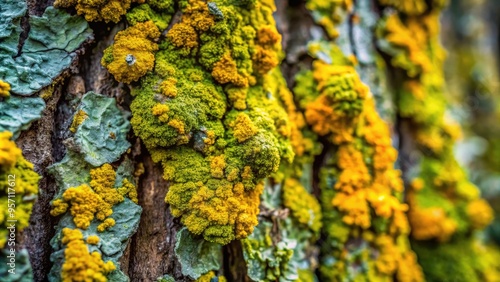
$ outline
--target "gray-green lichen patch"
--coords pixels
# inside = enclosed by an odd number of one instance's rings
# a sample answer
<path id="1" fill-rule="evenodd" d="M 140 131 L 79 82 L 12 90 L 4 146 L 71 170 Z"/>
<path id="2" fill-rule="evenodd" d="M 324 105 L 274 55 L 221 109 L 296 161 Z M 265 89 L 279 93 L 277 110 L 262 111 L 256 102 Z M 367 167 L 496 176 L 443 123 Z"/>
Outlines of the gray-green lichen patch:
<path id="1" fill-rule="evenodd" d="M 158 282 L 175 282 L 175 279 L 169 275 L 167 274 L 160 277 L 155 281 Z"/>
<path id="2" fill-rule="evenodd" d="M 137 230 L 142 212 L 142 208 L 126 197 L 124 201 L 113 206 L 113 212 L 110 217 L 115 221 L 115 225 L 102 232 L 98 232 L 98 227 L 102 222 L 96 219 L 93 220 L 88 228 L 84 230 L 80 229 L 84 239 L 91 235 L 97 235 L 99 239 L 98 245 L 87 245 L 90 253 L 96 251 L 100 253 L 103 261 L 112 261 L 116 266 L 116 270 L 110 273 L 107 277 L 108 281 L 129 281 L 128 277 L 121 271 L 119 261 L 127 245 L 129 239 Z M 68 188 L 90 182 L 90 173 L 88 169 L 89 165 L 78 159 L 79 155 L 69 152 L 61 162 L 53 166 L 50 170 L 55 177 L 60 189 L 54 198 L 59 198 L 62 193 Z M 62 237 L 62 229 L 67 228 L 76 229 L 75 223 L 69 211 L 68 210 L 61 218 L 56 228 L 56 232 L 50 243 L 54 251 L 51 256 L 53 266 L 48 276 L 49 281 L 60 281 L 61 277 L 61 269 L 64 262 L 64 246 L 61 241 Z M 133 183 L 133 167 L 129 159 L 126 157 L 117 170 L 117 178 L 115 184 L 116 189 L 121 186 L 123 179 L 127 179 Z M 82 169 L 80 172 L 75 168 L 82 164 Z M 67 174 L 71 176 L 64 177 Z"/>
<path id="3" fill-rule="evenodd" d="M 17 0 L 3 0 L 1 6 L 0 13 L 0 48 L 0 78 L 11 85 L 12 92 L 19 95 L 28 96 L 48 85 L 69 66 L 76 55 L 72 52 L 78 49 L 81 44 L 92 36 L 92 32 L 87 23 L 82 17 L 70 15 L 64 11 L 49 6 L 41 17 L 30 16 L 29 20 L 30 30 L 21 50 L 18 50 L 21 28 L 21 18 L 26 14 L 26 2 Z"/>
<path id="4" fill-rule="evenodd" d="M 25 14 L 27 10 L 27 5 L 25 1 L 13 0 L 3 0 L 0 6 L 0 54 L 4 54 L 13 56 L 17 55 L 18 49 L 19 38 L 22 31 L 21 24 L 21 19 Z"/>
<path id="5" fill-rule="evenodd" d="M 13 138 L 16 139 L 22 130 L 26 130 L 34 120 L 41 118 L 41 114 L 45 106 L 43 99 L 38 97 L 28 97 L 22 98 L 15 96 L 9 96 L 0 101 L 0 132 L 5 131 L 9 131 L 13 133 Z"/>
<path id="6" fill-rule="evenodd" d="M 89 92 L 82 97 L 81 103 L 77 109 L 77 113 L 82 110 L 85 113 L 86 117 L 77 128 L 74 138 L 75 144 L 79 153 L 83 154 L 85 161 L 94 166 L 99 166 L 105 163 L 110 163 L 118 160 L 123 153 L 130 147 L 130 143 L 126 139 L 130 128 L 130 124 L 128 120 L 128 114 L 118 109 L 115 99 L 91 92 Z"/>
<path id="7" fill-rule="evenodd" d="M 0 252 L 0 280 L 4 282 L 29 282 L 33 281 L 33 274 L 30 262 L 28 253 L 26 249 L 22 249 L 16 252 L 15 253 L 15 261 L 13 264 L 13 268 L 9 264 L 11 259 L 7 257 L 11 254 L 7 247 Z M 8 271 L 14 268 L 14 271 Z"/>
<path id="8" fill-rule="evenodd" d="M 242 241 L 244 258 L 247 264 L 248 270 L 248 276 L 254 281 L 296 281 L 298 278 L 298 266 L 297 261 L 293 260 L 294 250 L 297 246 L 297 241 L 286 236 L 286 230 L 282 230 L 284 235 L 279 242 L 273 242 L 271 231 L 274 225 L 271 222 L 264 220 L 259 220 L 259 223 L 250 236 Z"/>
<path id="9" fill-rule="evenodd" d="M 201 237 L 197 238 L 190 233 L 187 228 L 182 228 L 176 235 L 175 253 L 181 265 L 182 274 L 190 277 L 193 279 L 197 279 L 202 275 L 210 271 L 219 269 L 222 258 L 222 250 L 220 245 L 215 243 L 209 242 L 205 240 Z"/>

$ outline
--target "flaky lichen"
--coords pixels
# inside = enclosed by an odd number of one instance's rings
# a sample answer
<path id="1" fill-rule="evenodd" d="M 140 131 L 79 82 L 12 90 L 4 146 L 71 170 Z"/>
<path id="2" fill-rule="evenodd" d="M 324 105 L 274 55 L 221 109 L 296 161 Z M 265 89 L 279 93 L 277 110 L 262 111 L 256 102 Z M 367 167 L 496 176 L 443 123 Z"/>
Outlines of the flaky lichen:
<path id="1" fill-rule="evenodd" d="M 8 236 L 9 233 L 15 233 L 21 231 L 28 226 L 32 207 L 38 193 L 38 185 L 39 175 L 33 171 L 33 165 L 24 158 L 21 151 L 11 139 L 12 133 L 5 131 L 0 133 L 0 203 L 3 207 L 0 212 L 0 248 L 3 248 L 7 243 L 10 248 L 14 248 L 16 243 L 15 236 Z M 13 219 L 16 222 L 14 230 L 11 226 Z"/>

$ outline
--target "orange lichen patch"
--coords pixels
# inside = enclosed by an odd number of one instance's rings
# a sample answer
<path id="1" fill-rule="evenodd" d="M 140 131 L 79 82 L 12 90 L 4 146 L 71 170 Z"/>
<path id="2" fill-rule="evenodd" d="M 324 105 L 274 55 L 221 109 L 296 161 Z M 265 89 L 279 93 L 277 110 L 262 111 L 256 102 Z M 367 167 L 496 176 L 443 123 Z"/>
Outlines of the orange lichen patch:
<path id="1" fill-rule="evenodd" d="M 245 180 L 249 180 L 253 178 L 253 174 L 250 166 L 245 166 L 242 173 L 241 174 L 242 179 Z"/>
<path id="2" fill-rule="evenodd" d="M 11 88 L 9 83 L 5 82 L 1 80 L 0 81 L 0 97 L 7 97 L 11 94 L 9 93 Z"/>
<path id="3" fill-rule="evenodd" d="M 276 67 L 279 63 L 279 60 L 276 52 L 272 50 L 268 49 L 265 49 L 257 45 L 256 50 L 256 51 L 252 57 L 253 65 L 254 65 L 254 69 L 258 74 L 262 75 L 267 73 L 272 69 Z"/>
<path id="4" fill-rule="evenodd" d="M 425 0 L 407 0 L 403 1 L 397 0 L 379 0 L 378 2 L 383 5 L 390 6 L 392 6 L 398 10 L 405 14 L 414 16 L 423 14 L 426 10 L 427 9 L 427 5 Z"/>
<path id="5" fill-rule="evenodd" d="M 168 114 L 169 110 L 169 107 L 167 106 L 169 105 L 157 103 L 159 104 L 155 104 L 152 109 L 152 114 L 157 117 L 162 122 L 167 122 L 169 118 Z"/>
<path id="6" fill-rule="evenodd" d="M 179 134 L 185 134 L 185 124 L 181 120 L 173 119 L 168 122 L 168 125 L 176 129 Z"/>
<path id="7" fill-rule="evenodd" d="M 493 220 L 493 210 L 487 202 L 483 199 L 476 199 L 468 204 L 466 209 L 472 228 L 477 229 L 481 229 L 485 227 L 490 224 Z"/>
<path id="8" fill-rule="evenodd" d="M 231 125 L 233 128 L 233 133 L 235 137 L 240 143 L 245 141 L 257 134 L 257 128 L 253 123 L 249 117 L 244 113 L 239 113 L 235 120 Z"/>
<path id="9" fill-rule="evenodd" d="M 198 33 L 207 31 L 214 23 L 214 16 L 209 13 L 207 4 L 203 1 L 190 1 L 190 5 L 185 9 L 183 11 L 181 22 L 175 24 L 170 30 L 167 35 L 168 39 L 177 47 L 184 47 L 190 49 L 198 46 Z"/>
<path id="10" fill-rule="evenodd" d="M 179 47 L 193 48 L 198 46 L 198 36 L 194 28 L 190 25 L 186 23 L 182 22 L 174 25 L 170 30 L 167 35 L 168 39 L 171 41 L 174 46 Z"/>
<path id="11" fill-rule="evenodd" d="M 216 178 L 223 178 L 224 176 L 224 170 L 226 166 L 226 163 L 224 159 L 224 155 L 218 155 L 220 156 L 213 157 L 211 162 L 210 165 L 211 175 Z"/>
<path id="12" fill-rule="evenodd" d="M 272 46 L 281 41 L 281 35 L 277 32 L 275 28 L 271 26 L 262 26 L 257 32 L 257 43 L 261 45 L 263 45 Z"/>
<path id="13" fill-rule="evenodd" d="M 105 230 L 110 228 L 114 226 L 115 224 L 115 220 L 111 218 L 106 218 L 102 223 L 98 225 L 97 230 L 97 231 L 102 232 L 106 231 Z"/>
<path id="14" fill-rule="evenodd" d="M 432 67 L 428 57 L 422 49 L 427 43 L 428 35 L 416 25 L 408 26 L 404 26 L 397 15 L 392 15 L 387 18 L 386 27 L 386 31 L 387 35 L 385 37 L 391 44 L 405 49 L 407 53 L 405 57 L 399 56 L 392 57 L 392 65 L 405 69 L 410 77 L 414 77 L 422 72 L 428 72 Z M 406 57 L 413 65 L 417 66 L 417 69 L 413 69 L 405 60 Z"/>
<path id="15" fill-rule="evenodd" d="M 100 281 L 104 282 L 107 281 L 106 275 L 117 268 L 116 267 L 111 260 L 106 262 L 103 261 L 100 253 L 95 251 L 90 253 L 86 244 L 84 243 L 83 236 L 80 230 L 76 229 L 64 228 L 62 231 L 62 237 L 61 241 L 66 247 L 64 251 L 64 262 L 61 269 L 61 277 L 62 281 Z"/>
<path id="16" fill-rule="evenodd" d="M 425 97 L 426 96 L 424 88 L 421 83 L 417 80 L 409 80 L 404 82 L 403 87 L 405 89 L 414 95 L 416 99 L 421 100 L 423 100 Z"/>
<path id="17" fill-rule="evenodd" d="M 12 133 L 7 131 L 3 131 L 5 132 L 0 132 L 0 166 L 9 167 L 10 167 L 14 166 L 17 160 L 21 155 L 22 153 L 20 149 L 16 146 L 15 142 L 10 140 L 12 137 Z"/>
<path id="18" fill-rule="evenodd" d="M 172 98 L 176 96 L 177 94 L 177 89 L 176 87 L 177 79 L 170 77 L 163 81 L 160 86 L 161 92 L 161 93 L 167 97 Z"/>
<path id="19" fill-rule="evenodd" d="M 441 242 L 447 242 L 456 230 L 457 224 L 454 220 L 447 217 L 445 212 L 442 208 L 436 207 L 423 209 L 416 206 L 411 205 L 412 207 L 408 214 L 408 218 L 411 225 L 411 236 L 417 240 L 428 240 L 436 237 Z"/>
<path id="20" fill-rule="evenodd" d="M 126 196 L 132 201 L 137 204 L 138 202 L 138 196 L 136 186 L 127 179 L 126 178 L 123 180 L 122 187 L 117 189 L 120 194 L 124 196 Z"/>
<path id="21" fill-rule="evenodd" d="M 159 38 L 160 33 L 156 25 L 151 21 L 137 24 L 117 33 L 114 39 L 114 44 L 105 50 L 101 61 L 102 65 L 106 67 L 110 73 L 112 73 L 117 81 L 128 83 L 136 81 L 147 73 L 153 69 L 155 60 L 154 52 L 158 50 L 158 44 L 154 42 Z"/>
<path id="22" fill-rule="evenodd" d="M 347 66 L 334 66 L 328 65 L 320 61 L 314 61 L 313 66 L 314 70 L 313 75 L 318 84 L 317 88 L 321 95 L 317 98 L 315 102 L 307 105 L 305 115 L 307 121 L 312 127 L 314 131 L 320 135 L 331 135 L 335 144 L 351 141 L 355 127 L 354 126 L 358 121 L 358 117 L 363 107 L 363 102 L 367 97 L 369 92 L 367 87 L 360 80 L 353 67 Z"/>
<path id="23" fill-rule="evenodd" d="M 222 84 L 231 83 L 237 86 L 243 87 L 248 86 L 248 78 L 245 77 L 239 74 L 237 69 L 236 62 L 232 59 L 231 55 L 228 51 L 219 61 L 215 63 L 212 71 L 212 75 L 218 82 Z"/>
<path id="24" fill-rule="evenodd" d="M 74 133 L 75 133 L 78 127 L 88 116 L 86 112 L 82 110 L 80 110 L 74 115 L 72 123 L 69 130 Z"/>
<path id="25" fill-rule="evenodd" d="M 332 201 L 332 205 L 340 211 L 343 215 L 342 219 L 344 223 L 354 226 L 358 226 L 364 229 L 368 229 L 371 225 L 371 221 L 370 210 L 367 200 L 366 202 L 366 190 L 358 190 L 349 194 L 345 193 L 337 193 Z"/>

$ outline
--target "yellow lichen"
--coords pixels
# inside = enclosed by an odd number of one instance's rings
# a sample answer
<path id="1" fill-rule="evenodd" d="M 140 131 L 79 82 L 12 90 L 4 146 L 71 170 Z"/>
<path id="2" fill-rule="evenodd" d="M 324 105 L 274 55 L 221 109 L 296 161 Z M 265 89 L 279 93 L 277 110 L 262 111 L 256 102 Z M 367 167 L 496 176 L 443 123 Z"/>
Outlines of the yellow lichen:
<path id="1" fill-rule="evenodd" d="M 11 139 L 13 133 L 6 131 L 0 133 L 0 204 L 3 208 L 0 209 L 0 248 L 3 248 L 10 237 L 9 246 L 12 247 L 12 235 L 8 237 L 9 231 L 8 227 L 12 224 L 11 220 L 15 220 L 16 233 L 21 231 L 28 226 L 32 208 L 35 199 L 38 192 L 38 183 L 39 177 L 37 173 L 33 171 L 34 166 L 23 157 L 21 151 Z"/>
<path id="2" fill-rule="evenodd" d="M 10 140 L 12 137 L 12 133 L 7 131 L 3 131 L 5 132 L 0 132 L 0 166 L 7 167 L 11 167 L 15 164 L 17 160 L 21 155 L 21 150 L 16 146 L 15 142 Z"/>
<path id="3" fill-rule="evenodd" d="M 169 78 L 167 79 L 161 83 L 161 93 L 167 97 L 172 98 L 176 96 L 177 94 L 177 89 L 175 85 L 176 85 L 177 81 L 175 78 Z"/>
<path id="4" fill-rule="evenodd" d="M 253 136 L 257 133 L 257 128 L 253 123 L 249 117 L 249 116 L 243 113 L 239 113 L 236 119 L 233 126 L 234 134 L 235 138 L 239 141 L 237 142 L 243 142 L 247 140 Z"/>
<path id="5" fill-rule="evenodd" d="M 75 133 L 78 127 L 84 120 L 88 117 L 86 112 L 82 110 L 80 110 L 74 115 L 72 123 L 69 129 L 71 132 Z"/>
<path id="6" fill-rule="evenodd" d="M 112 227 L 115 223 L 114 219 L 108 217 L 113 213 L 112 207 L 117 204 L 124 201 L 124 196 L 128 196 L 132 201 L 137 202 L 137 193 L 134 185 L 130 183 L 126 178 L 123 182 L 123 187 L 119 188 L 114 188 L 116 177 L 116 173 L 110 164 L 105 164 L 102 166 L 90 171 L 91 180 L 89 185 L 85 184 L 75 187 L 68 188 L 62 195 L 62 198 L 56 199 L 52 202 L 52 206 L 51 215 L 56 216 L 65 212 L 68 208 L 73 218 L 74 223 L 78 228 L 87 229 L 95 217 L 102 222 L 98 227 L 98 231 L 102 232 L 106 229 Z"/>
<path id="7" fill-rule="evenodd" d="M 103 57 L 101 61 L 102 65 L 106 67 L 110 73 L 114 75 L 115 79 L 120 82 L 129 83 L 136 81 L 147 73 L 153 69 L 155 59 L 154 52 L 158 50 L 158 44 L 154 42 L 159 38 L 160 33 L 155 24 L 151 21 L 137 24 L 117 33 L 114 39 L 114 44 L 106 49 Z"/>
<path id="8" fill-rule="evenodd" d="M 89 236 L 88 236 L 86 240 L 87 244 L 96 245 L 98 244 L 100 239 L 99 238 L 97 235 L 91 235 Z"/>
<path id="9" fill-rule="evenodd" d="M 117 23 L 130 7 L 131 3 L 135 2 L 138 3 L 144 3 L 146 0 L 111 0 L 107 1 L 99 0 L 57 0 L 53 3 L 55 7 L 62 7 L 66 8 L 74 6 L 76 10 L 79 15 L 83 15 L 87 21 L 103 21 L 107 22 L 111 21 Z"/>
<path id="10" fill-rule="evenodd" d="M 0 81 L 0 97 L 8 97 L 10 94 L 10 88 L 11 90 L 10 84 L 1 80 Z"/>
<path id="11" fill-rule="evenodd" d="M 219 83 L 224 84 L 228 83 L 232 83 L 237 86 L 242 86 L 240 87 L 248 86 L 248 79 L 239 74 L 237 68 L 236 63 L 231 57 L 230 53 L 226 53 L 221 59 L 221 60 L 215 63 L 213 68 L 212 75 Z"/>
<path id="12" fill-rule="evenodd" d="M 61 268 L 61 278 L 63 282 L 78 281 L 107 281 L 106 275 L 117 268 L 112 261 L 104 262 L 100 253 L 96 251 L 90 253 L 88 248 L 83 239 L 83 236 L 80 230 L 76 229 L 64 228 L 62 231 L 62 237 L 61 242 L 65 245 L 64 254 L 64 262 Z"/>
<path id="13" fill-rule="evenodd" d="M 220 156 L 213 157 L 213 158 L 210 165 L 211 171 L 211 175 L 216 178 L 223 178 L 224 176 L 224 170 L 226 166 L 225 160 L 224 159 L 224 155 L 220 155 Z"/>
<path id="14" fill-rule="evenodd" d="M 157 117 L 162 122 L 167 122 L 169 118 L 168 114 L 169 110 L 169 109 L 168 105 L 157 103 L 159 104 L 154 105 L 152 109 L 152 114 Z"/>
<path id="15" fill-rule="evenodd" d="M 493 220 L 493 211 L 489 204 L 483 199 L 476 199 L 468 204 L 466 211 L 472 226 L 472 228 L 477 229 L 481 229 L 485 227 L 490 224 Z"/>

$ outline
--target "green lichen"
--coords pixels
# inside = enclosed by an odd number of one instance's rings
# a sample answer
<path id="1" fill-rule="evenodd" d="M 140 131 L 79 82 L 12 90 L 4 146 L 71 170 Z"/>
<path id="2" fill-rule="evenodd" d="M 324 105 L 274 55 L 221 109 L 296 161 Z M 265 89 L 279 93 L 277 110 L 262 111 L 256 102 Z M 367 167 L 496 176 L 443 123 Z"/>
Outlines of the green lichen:
<path id="1" fill-rule="evenodd" d="M 76 111 L 77 116 L 80 111 L 85 113 L 86 117 L 75 127 L 74 142 L 79 153 L 83 155 L 85 161 L 94 166 L 99 166 L 105 163 L 111 163 L 119 159 L 122 154 L 131 146 L 127 139 L 127 135 L 130 130 L 130 124 L 127 119 L 128 115 L 117 107 L 115 99 L 91 92 L 89 92 L 82 97 L 81 102 Z"/>
<path id="2" fill-rule="evenodd" d="M 22 131 L 28 129 L 32 121 L 38 120 L 41 116 L 42 112 L 45 107 L 45 104 L 42 98 L 34 97 L 20 97 L 12 95 L 13 96 L 6 97 L 0 100 L 0 131 L 9 131 L 13 133 L 13 138 L 16 139 Z"/>
<path id="3" fill-rule="evenodd" d="M 19 36 L 21 31 L 20 24 L 20 19 L 26 12 L 26 1 L 7 0 L 2 7 L 2 16 L 5 20 L 6 30 L 0 34 L 1 42 L 0 49 L 6 51 L 0 54 L 0 79 L 9 83 L 13 93 L 25 96 L 30 95 L 48 85 L 64 70 L 69 67 L 75 56 L 74 52 L 83 42 L 91 37 L 92 33 L 86 21 L 79 17 L 75 17 L 49 6 L 41 17 L 31 16 L 29 20 L 31 28 L 21 50 L 18 50 Z"/>
<path id="4" fill-rule="evenodd" d="M 0 262 L 0 277 L 2 277 L 2 281 L 9 282 L 29 282 L 33 281 L 33 273 L 29 259 L 29 255 L 27 249 L 21 249 L 15 253 L 15 263 L 13 263 L 15 269 L 15 273 L 8 272 L 11 268 L 9 255 L 12 254 L 7 249 L 3 249 L 0 253 L 1 253 Z"/>
<path id="5" fill-rule="evenodd" d="M 182 274 L 193 279 L 197 279 L 204 274 L 210 271 L 219 269 L 222 259 L 222 249 L 220 245 L 206 241 L 202 238 L 198 238 L 192 235 L 186 228 L 182 228 L 176 235 L 175 253 L 181 265 Z"/>
<path id="6" fill-rule="evenodd" d="M 88 115 L 80 124 L 76 125 L 73 140 L 66 142 L 68 154 L 60 161 L 47 169 L 53 175 L 59 188 L 51 203 L 53 216 L 61 216 L 56 227 L 56 233 L 50 242 L 54 251 L 51 256 L 53 266 L 48 277 L 49 281 L 58 281 L 68 279 L 85 279 L 89 277 L 98 277 L 113 281 L 128 281 L 128 277 L 119 269 L 119 261 L 128 243 L 129 239 L 137 230 L 142 209 L 137 203 L 137 193 L 135 189 L 134 170 L 133 162 L 124 154 L 131 147 L 126 138 L 130 128 L 126 113 L 118 109 L 115 99 L 90 92 L 83 96 L 80 104 L 77 108 Z M 92 271 L 84 271 L 78 267 L 84 264 L 75 263 L 75 259 L 91 259 L 96 263 L 92 265 Z M 120 159 L 119 166 L 112 166 L 106 162 L 116 163 Z"/>

